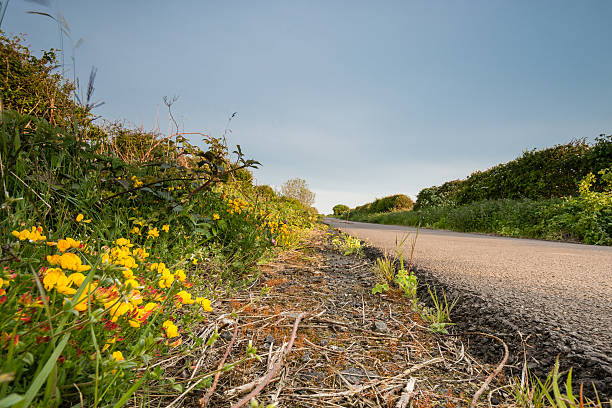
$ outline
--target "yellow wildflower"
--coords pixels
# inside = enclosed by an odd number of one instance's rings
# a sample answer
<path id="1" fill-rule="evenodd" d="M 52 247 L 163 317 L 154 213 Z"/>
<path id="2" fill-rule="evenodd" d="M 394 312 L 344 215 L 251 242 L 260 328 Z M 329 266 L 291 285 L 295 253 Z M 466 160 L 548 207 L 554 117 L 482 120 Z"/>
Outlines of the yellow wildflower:
<path id="1" fill-rule="evenodd" d="M 214 221 L 215 220 L 221 219 L 220 218 L 219 214 L 215 213 L 214 213 L 212 217 L 213 217 Z"/>
<path id="2" fill-rule="evenodd" d="M 211 302 L 209 299 L 202 297 L 196 297 L 195 302 L 201 306 L 205 311 L 209 312 L 213 310 L 211 306 Z"/>
<path id="3" fill-rule="evenodd" d="M 165 330 L 166 330 L 166 334 L 168 338 L 173 338 L 178 336 L 178 327 L 170 320 L 166 320 L 162 325 Z"/>
<path id="4" fill-rule="evenodd" d="M 169 226 L 170 228 L 169 224 L 165 224 L 162 226 L 162 230 L 166 232 L 169 232 Z"/>
<path id="5" fill-rule="evenodd" d="M 129 290 L 132 290 L 138 288 L 136 287 L 140 286 L 138 282 L 134 279 L 128 279 L 124 282 L 124 286 Z"/>
<path id="6" fill-rule="evenodd" d="M 159 237 L 159 232 L 156 226 L 155 228 L 151 229 L 149 229 L 148 234 L 148 238 L 151 237 L 155 238 Z"/>
<path id="7" fill-rule="evenodd" d="M 192 304 L 196 302 L 192 299 L 192 294 L 183 290 L 178 292 L 175 296 L 180 300 L 180 303 L 176 307 L 181 308 L 183 303 L 184 304 Z"/>
<path id="8" fill-rule="evenodd" d="M 185 282 L 186 278 L 187 278 L 185 273 L 184 270 L 180 269 L 179 269 L 175 271 L 176 278 L 181 282 Z"/>
<path id="9" fill-rule="evenodd" d="M 58 280 L 63 274 L 65 278 L 65 276 L 61 268 L 50 268 L 46 270 L 45 275 L 43 279 L 43 283 L 46 290 L 51 290 L 57 283 Z"/>
<path id="10" fill-rule="evenodd" d="M 112 358 L 116 361 L 123 361 L 124 359 L 124 358 L 121 351 L 116 351 L 112 353 Z"/>
<path id="11" fill-rule="evenodd" d="M 84 215 L 80 213 L 79 213 L 76 218 L 77 223 L 78 222 L 80 222 L 84 219 Z"/>

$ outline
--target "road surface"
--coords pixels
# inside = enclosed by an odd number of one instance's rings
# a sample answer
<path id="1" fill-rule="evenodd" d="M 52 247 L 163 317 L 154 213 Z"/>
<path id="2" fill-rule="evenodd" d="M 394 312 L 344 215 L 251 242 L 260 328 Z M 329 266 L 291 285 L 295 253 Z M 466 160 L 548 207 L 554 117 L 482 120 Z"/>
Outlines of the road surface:
<path id="1" fill-rule="evenodd" d="M 612 394 L 612 248 L 577 244 L 501 237 L 436 230 L 421 229 L 416 244 L 414 262 L 417 269 L 425 271 L 445 286 L 456 288 L 459 294 L 463 291 L 477 294 L 486 303 L 484 308 L 474 309 L 481 313 L 489 302 L 494 313 L 492 326 L 500 331 L 500 321 L 507 329 L 535 334 L 531 345 L 552 357 L 558 353 L 567 358 L 587 380 L 596 380 L 596 385 L 606 394 Z M 409 227 L 350 222 L 327 218 L 323 221 L 392 254 L 397 241 L 409 233 L 413 238 L 417 230 Z M 464 319 L 479 320 L 473 316 L 460 316 Z M 408 257 L 409 244 L 404 251 Z"/>

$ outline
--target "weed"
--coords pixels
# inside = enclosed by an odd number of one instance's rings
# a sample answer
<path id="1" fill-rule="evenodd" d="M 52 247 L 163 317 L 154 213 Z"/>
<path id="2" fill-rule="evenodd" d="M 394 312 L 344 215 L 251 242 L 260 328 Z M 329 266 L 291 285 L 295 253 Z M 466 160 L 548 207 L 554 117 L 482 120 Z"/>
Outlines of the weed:
<path id="1" fill-rule="evenodd" d="M 389 258 L 387 252 L 382 257 L 378 257 L 375 261 L 373 268 L 373 272 L 377 279 L 381 283 L 389 283 L 393 281 L 395 273 L 393 261 Z"/>
<path id="2" fill-rule="evenodd" d="M 450 321 L 450 314 L 457 301 L 457 298 L 449 304 L 445 291 L 443 295 L 442 299 L 439 298 L 436 289 L 432 290 L 428 285 L 428 290 L 434 306 L 433 308 L 423 307 L 420 313 L 421 317 L 430 324 L 430 329 L 432 332 L 448 334 L 446 327 L 453 325 Z"/>
<path id="3" fill-rule="evenodd" d="M 559 371 L 559 358 L 557 357 L 554 367 L 542 384 L 540 379 L 532 375 L 525 365 L 522 377 L 520 381 L 516 380 L 512 383 L 513 389 L 513 397 L 517 406 L 523 408 L 580 408 L 584 407 L 599 408 L 604 407 L 597 394 L 595 389 L 596 400 L 591 400 L 583 396 L 583 385 L 581 384 L 578 395 L 575 396 L 572 385 L 572 369 L 570 369 L 565 380 L 565 395 L 561 391 L 561 385 L 563 381 L 563 376 Z"/>
<path id="4" fill-rule="evenodd" d="M 361 243 L 361 241 L 357 238 L 344 233 L 340 233 L 342 234 L 334 237 L 331 242 L 334 247 L 345 255 L 354 255 L 363 256 L 363 249 Z"/>

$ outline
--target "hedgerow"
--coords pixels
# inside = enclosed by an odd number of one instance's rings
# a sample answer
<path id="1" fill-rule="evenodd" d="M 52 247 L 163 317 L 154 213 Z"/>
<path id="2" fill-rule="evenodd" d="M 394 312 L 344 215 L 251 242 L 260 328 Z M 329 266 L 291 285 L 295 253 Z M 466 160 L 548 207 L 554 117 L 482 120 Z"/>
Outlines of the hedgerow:
<path id="1" fill-rule="evenodd" d="M 170 353 L 189 353 L 184 344 L 200 345 L 204 341 L 194 334 L 196 326 L 207 319 L 206 311 L 213 310 L 220 292 L 215 288 L 238 286 L 257 275 L 257 263 L 279 249 L 299 244 L 303 229 L 311 227 L 317 216 L 298 202 L 256 194 L 249 170 L 260 163 L 246 158 L 239 145 L 232 154 L 222 140 L 201 134 L 205 150 L 191 144 L 182 133 L 163 135 L 119 124 L 108 126 L 92 125 L 90 113 L 85 109 L 79 122 L 67 113 L 62 122 L 47 109 L 33 110 L 26 104 L 6 103 L 0 117 L 0 362 L 0 406 L 73 406 L 83 400 L 86 406 L 123 404 L 137 389 L 153 382 L 161 389 L 172 382 L 154 362 Z M 26 48 L 11 44 L 22 64 L 33 64 L 36 74 L 52 76 L 52 71 L 41 69 L 47 62 L 28 57 Z M 61 97 L 70 100 L 71 86 L 63 86 L 62 78 L 50 77 L 40 83 L 56 84 Z M 34 88 L 17 99 L 42 98 Z M 2 87 L 2 101 L 11 101 L 11 87 Z M 21 77 L 11 79 L 13 84 L 28 80 L 31 71 L 25 70 Z M 75 107 L 67 104 L 66 113 Z"/>
<path id="2" fill-rule="evenodd" d="M 532 150 L 524 152 L 522 156 L 509 162 L 495 166 L 485 171 L 478 171 L 471 174 L 467 179 L 448 182 L 440 186 L 435 186 L 421 190 L 417 197 L 415 211 L 431 207 L 464 205 L 484 200 L 511 199 L 528 199 L 535 200 L 579 195 L 578 187 L 581 180 L 590 172 L 596 173 L 612 164 L 612 135 L 599 135 L 593 144 L 588 144 L 583 139 L 541 150 Z M 596 183 L 593 187 L 594 191 L 602 191 L 603 185 Z"/>
<path id="3" fill-rule="evenodd" d="M 574 197 L 542 199 L 538 200 L 524 199 L 510 199 L 484 200 L 454 207 L 450 206 L 429 207 L 416 211 L 405 211 L 351 216 L 352 220 L 388 224 L 418 226 L 467 232 L 493 233 L 506 236 L 558 240 L 566 240 L 591 244 L 612 245 L 612 177 L 609 169 L 604 169 L 596 176 L 590 173 L 581 181 L 578 195 Z M 597 192 L 592 189 L 596 183 L 602 186 L 603 191 Z"/>

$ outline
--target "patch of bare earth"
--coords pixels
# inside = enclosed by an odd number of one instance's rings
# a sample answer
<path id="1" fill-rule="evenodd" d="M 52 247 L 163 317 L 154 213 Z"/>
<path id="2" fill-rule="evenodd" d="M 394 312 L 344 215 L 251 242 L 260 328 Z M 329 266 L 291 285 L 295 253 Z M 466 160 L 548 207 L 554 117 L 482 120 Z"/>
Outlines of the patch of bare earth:
<path id="1" fill-rule="evenodd" d="M 197 353 L 166 363 L 167 370 L 177 370 L 186 388 L 193 388 L 172 406 L 198 407 L 202 406 L 219 407 L 237 406 L 250 400 L 253 393 L 262 404 L 276 403 L 281 407 L 449 407 L 469 406 L 472 397 L 495 367 L 481 364 L 469 355 L 462 342 L 453 337 L 436 335 L 428 332 L 420 318 L 412 310 L 410 303 L 397 291 L 373 296 L 370 291 L 376 282 L 372 272 L 372 263 L 364 257 L 342 255 L 332 249 L 328 234 L 317 230 L 303 249 L 284 253 L 272 263 L 261 267 L 263 273 L 251 288 L 216 306 L 208 326 L 198 330 L 198 336 L 207 341 L 217 327 L 221 335 L 213 346 L 201 348 Z M 231 370 L 221 372 L 216 381 L 204 389 L 194 385 L 201 375 L 244 358 L 249 341 L 256 348 L 261 360 L 252 359 L 237 365 Z M 486 391 L 480 405 L 488 407 L 490 403 L 504 405 L 500 392 L 489 393 L 496 381 Z M 165 400 L 164 406 L 173 400 Z"/>

